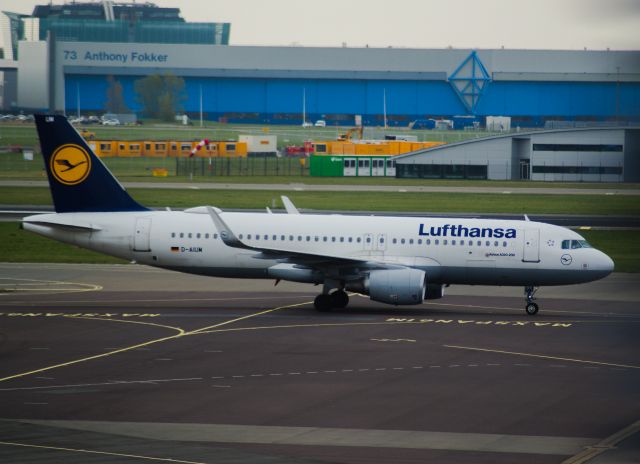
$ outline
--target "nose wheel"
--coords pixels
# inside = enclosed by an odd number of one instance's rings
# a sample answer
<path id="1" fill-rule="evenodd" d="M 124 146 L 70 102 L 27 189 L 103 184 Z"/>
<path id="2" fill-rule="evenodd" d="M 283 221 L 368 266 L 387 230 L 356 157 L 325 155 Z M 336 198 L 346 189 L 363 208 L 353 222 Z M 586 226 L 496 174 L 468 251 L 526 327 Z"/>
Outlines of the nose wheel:
<path id="1" fill-rule="evenodd" d="M 526 305 L 525 310 L 528 315 L 532 316 L 538 313 L 539 308 L 538 304 L 534 302 L 534 296 L 538 289 L 538 287 L 528 286 L 525 289 L 526 298 L 527 302 Z"/>

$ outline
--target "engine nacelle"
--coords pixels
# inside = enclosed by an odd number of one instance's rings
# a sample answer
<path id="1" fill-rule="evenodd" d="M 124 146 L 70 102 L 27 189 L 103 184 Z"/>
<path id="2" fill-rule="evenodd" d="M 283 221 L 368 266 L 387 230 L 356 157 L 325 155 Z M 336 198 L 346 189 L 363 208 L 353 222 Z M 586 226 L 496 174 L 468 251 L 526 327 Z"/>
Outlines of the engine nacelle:
<path id="1" fill-rule="evenodd" d="M 420 270 L 406 268 L 408 269 L 386 270 L 382 270 L 370 271 L 368 279 L 365 280 L 365 288 L 370 296 L 371 300 L 397 305 L 406 305 L 421 304 L 425 297 L 426 283 L 425 272 Z"/>

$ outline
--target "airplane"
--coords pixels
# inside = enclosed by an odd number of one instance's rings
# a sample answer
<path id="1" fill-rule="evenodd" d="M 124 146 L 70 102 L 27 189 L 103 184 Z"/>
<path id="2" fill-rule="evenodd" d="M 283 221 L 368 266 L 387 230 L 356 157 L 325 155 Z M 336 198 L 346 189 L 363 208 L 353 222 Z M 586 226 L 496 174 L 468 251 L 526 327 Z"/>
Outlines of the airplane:
<path id="1" fill-rule="evenodd" d="M 152 210 L 136 203 L 63 115 L 36 114 L 35 120 L 56 213 L 27 216 L 21 221 L 24 229 L 56 240 L 150 266 L 206 276 L 281 280 L 322 285 L 322 291 L 314 300 L 315 309 L 322 311 L 347 307 L 350 292 L 366 295 L 372 300 L 393 305 L 415 305 L 444 296 L 445 288 L 453 284 L 472 285 L 520 286 L 525 290 L 525 312 L 533 317 L 540 310 L 534 296 L 538 287 L 583 283 L 603 278 L 613 271 L 614 263 L 606 254 L 590 246 L 582 236 L 566 228 L 534 221 L 473 218 L 398 217 L 312 214 L 301 214 L 288 198 L 283 198 L 287 214 L 244 212 L 226 212 L 211 206 L 190 208 L 183 211 Z"/>

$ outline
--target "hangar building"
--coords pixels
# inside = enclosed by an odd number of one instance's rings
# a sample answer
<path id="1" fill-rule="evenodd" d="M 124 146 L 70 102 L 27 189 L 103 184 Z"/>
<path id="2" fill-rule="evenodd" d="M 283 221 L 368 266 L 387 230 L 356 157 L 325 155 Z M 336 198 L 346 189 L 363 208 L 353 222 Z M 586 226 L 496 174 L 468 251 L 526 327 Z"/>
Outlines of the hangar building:
<path id="1" fill-rule="evenodd" d="M 523 132 L 453 143 L 394 157 L 396 164 L 396 177 L 407 178 L 461 178 L 503 180 L 527 179 L 545 181 L 598 182 L 640 182 L 640 127 L 634 128 L 585 128 Z"/>
<path id="2" fill-rule="evenodd" d="M 365 125 L 382 125 L 385 106 L 389 126 L 408 126 L 411 122 L 436 118 L 455 119 L 457 126 L 483 123 L 486 116 L 510 116 L 512 127 L 541 127 L 549 120 L 596 124 L 613 122 L 623 124 L 640 121 L 640 51 L 590 51 L 351 48 L 229 46 L 230 25 L 222 23 L 188 23 L 180 19 L 178 9 L 166 9 L 147 4 L 123 4 L 106 1 L 97 4 L 67 4 L 68 18 L 47 6 L 37 6 L 31 17 L 10 17 L 16 34 L 8 41 L 16 46 L 9 57 L 7 39 L 0 71 L 17 73 L 17 98 L 4 98 L 15 109 L 67 112 L 104 112 L 109 75 L 121 83 L 126 103 L 133 111 L 141 110 L 134 91 L 134 81 L 152 73 L 171 73 L 186 79 L 185 111 L 197 116 L 201 107 L 206 119 L 250 123 L 301 123 L 304 105 L 308 120 L 325 119 L 329 125 L 352 125 L 359 115 Z M 75 11 L 82 10 L 89 19 L 73 19 Z"/>

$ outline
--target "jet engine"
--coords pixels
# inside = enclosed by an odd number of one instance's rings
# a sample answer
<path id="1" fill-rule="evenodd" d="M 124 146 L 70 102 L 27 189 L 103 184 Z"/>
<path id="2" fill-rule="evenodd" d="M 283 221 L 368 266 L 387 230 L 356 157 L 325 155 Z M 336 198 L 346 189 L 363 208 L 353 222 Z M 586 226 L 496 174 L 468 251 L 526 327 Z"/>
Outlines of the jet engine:
<path id="1" fill-rule="evenodd" d="M 407 268 L 405 269 L 381 270 L 375 270 L 370 272 L 367 278 L 357 283 L 348 284 L 346 289 L 369 295 L 372 300 L 395 305 L 404 305 L 421 304 L 425 298 L 426 280 L 424 271 Z"/>

